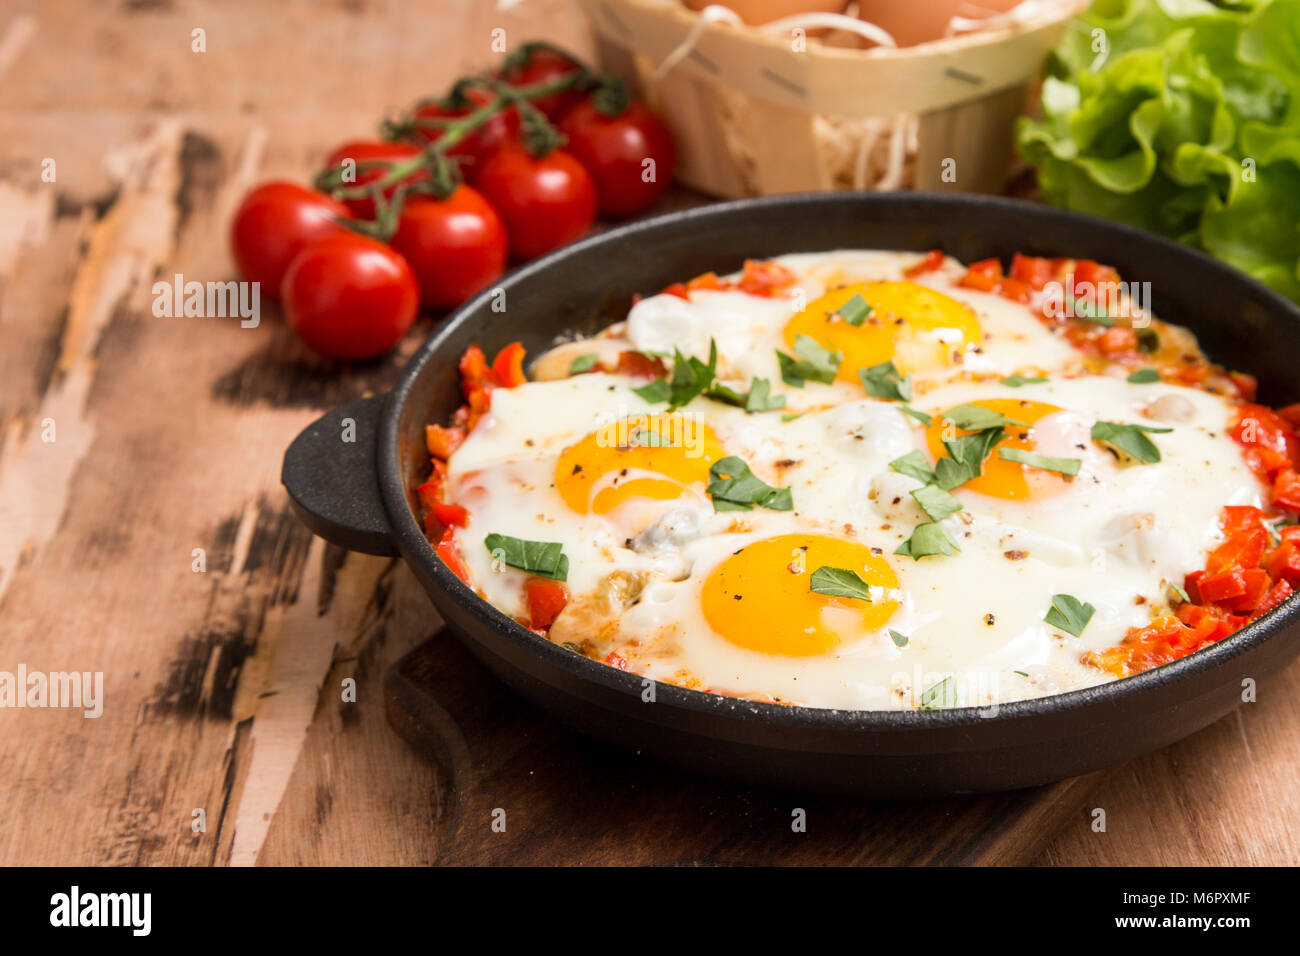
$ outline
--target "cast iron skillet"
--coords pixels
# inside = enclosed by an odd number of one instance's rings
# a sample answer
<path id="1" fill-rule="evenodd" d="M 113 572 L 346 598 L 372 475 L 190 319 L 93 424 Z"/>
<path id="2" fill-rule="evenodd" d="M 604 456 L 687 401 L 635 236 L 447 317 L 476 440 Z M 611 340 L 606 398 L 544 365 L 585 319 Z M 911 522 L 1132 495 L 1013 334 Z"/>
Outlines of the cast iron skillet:
<path id="1" fill-rule="evenodd" d="M 1300 652 L 1300 602 L 1293 600 L 1231 637 L 1182 660 L 1129 679 L 1043 699 L 1002 705 L 993 713 L 972 708 L 922 712 L 841 711 L 754 703 L 654 683 L 654 702 L 644 701 L 645 679 L 589 660 L 539 638 L 478 598 L 437 559 L 421 528 L 412 490 L 429 471 L 422 433 L 426 422 L 445 422 L 460 401 L 457 359 L 468 345 L 480 343 L 488 354 L 516 338 L 536 357 L 562 332 L 593 332 L 623 315 L 633 293 L 647 294 L 704 271 L 731 272 L 746 259 L 841 248 L 940 249 L 967 262 L 995 256 L 1008 263 L 1013 253 L 1097 259 L 1116 266 L 1126 279 L 1152 282 L 1156 315 L 1194 329 L 1211 359 L 1258 375 L 1262 401 L 1277 405 L 1300 400 L 1300 365 L 1294 361 L 1300 311 L 1270 290 L 1205 255 L 1127 227 L 1041 206 L 997 198 L 918 194 L 820 193 L 738 201 L 683 211 L 632 224 L 572 245 L 524 267 L 455 312 L 412 360 L 392 394 L 351 402 L 308 426 L 285 453 L 282 477 L 301 519 L 316 533 L 351 550 L 404 557 L 451 629 L 479 660 L 520 693 L 589 734 L 697 771 L 772 787 L 901 796 L 1021 788 L 1084 773 L 1162 747 L 1212 723 L 1243 702 L 1243 682 L 1276 672 Z M 355 422 L 355 441 L 343 441 L 347 418 Z"/>

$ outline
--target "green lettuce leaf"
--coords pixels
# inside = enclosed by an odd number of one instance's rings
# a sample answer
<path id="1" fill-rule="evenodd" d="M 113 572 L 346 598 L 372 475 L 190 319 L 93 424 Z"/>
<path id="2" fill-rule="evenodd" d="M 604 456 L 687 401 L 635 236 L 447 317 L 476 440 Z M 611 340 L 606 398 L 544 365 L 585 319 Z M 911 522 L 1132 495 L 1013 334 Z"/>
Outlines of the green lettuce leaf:
<path id="1" fill-rule="evenodd" d="M 1037 166 L 1041 190 L 1048 202 L 1137 226 L 1206 250 L 1300 303 L 1300 0 L 1097 0 L 1086 14 L 1074 21 L 1050 58 L 1042 92 L 1042 119 L 1021 119 L 1016 136 L 1022 156 Z"/>

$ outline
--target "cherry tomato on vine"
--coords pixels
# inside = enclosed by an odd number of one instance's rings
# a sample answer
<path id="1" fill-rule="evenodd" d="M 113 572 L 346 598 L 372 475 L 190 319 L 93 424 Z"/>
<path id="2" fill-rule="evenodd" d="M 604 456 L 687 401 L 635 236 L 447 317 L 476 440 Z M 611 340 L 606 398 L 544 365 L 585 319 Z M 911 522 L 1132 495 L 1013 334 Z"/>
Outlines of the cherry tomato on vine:
<path id="1" fill-rule="evenodd" d="M 447 156 L 463 158 L 462 170 L 466 179 L 472 181 L 489 155 L 516 138 L 520 121 L 516 109 L 508 108 L 488 119 L 484 124 L 447 150 Z M 427 103 L 417 108 L 412 115 L 414 120 L 446 120 L 464 117 L 496 98 L 494 94 L 482 89 L 470 88 L 464 94 L 471 104 L 457 109 L 436 102 Z M 417 127 L 413 132 L 424 144 L 435 141 L 442 135 L 438 129 Z"/>
<path id="2" fill-rule="evenodd" d="M 292 328 L 309 347 L 325 357 L 344 359 L 366 359 L 389 351 L 412 325 L 418 309 L 418 291 L 415 276 L 403 258 L 386 245 L 368 237 L 348 232 L 319 240 L 305 247 L 293 261 L 283 281 L 282 296 L 285 313 Z"/>
<path id="3" fill-rule="evenodd" d="M 522 63 L 512 63 L 501 72 L 500 78 L 513 86 L 529 86 L 549 82 L 579 71 L 583 68 L 577 61 L 557 51 L 541 47 L 530 51 L 526 61 Z M 581 101 L 584 95 L 581 91 L 570 90 L 532 100 L 533 104 L 551 120 L 558 119 L 567 109 Z"/>
<path id="4" fill-rule="evenodd" d="M 406 259 L 417 279 L 422 303 L 427 307 L 442 309 L 456 306 L 497 279 L 503 271 L 507 254 L 506 232 L 498 214 L 481 194 L 469 186 L 460 185 L 445 199 L 411 197 L 405 202 L 397 230 L 391 241 L 392 247 Z"/>
<path id="5" fill-rule="evenodd" d="M 231 234 L 232 255 L 240 272 L 248 281 L 260 282 L 260 294 L 278 300 L 282 279 L 292 260 L 305 246 L 322 237 L 347 230 L 335 221 L 350 216 L 347 207 L 323 193 L 289 182 L 275 181 L 258 186 L 244 198 L 232 221 Z"/>
<path id="6" fill-rule="evenodd" d="M 511 257 L 522 260 L 533 258 L 579 238 L 589 230 L 595 218 L 596 194 L 591 178 L 584 167 L 567 152 L 557 149 L 538 159 L 517 144 L 504 148 L 489 158 L 477 180 L 477 187 L 498 212 L 506 227 Z"/>
<path id="7" fill-rule="evenodd" d="M 324 161 L 325 169 L 335 169 L 347 160 L 355 162 L 355 182 L 343 182 L 342 188 L 352 188 L 373 182 L 387 175 L 388 170 L 378 165 L 367 169 L 365 164 L 376 162 L 398 163 L 408 161 L 421 153 L 420 148 L 409 143 L 374 141 L 352 141 L 343 144 L 331 152 Z M 367 197 L 343 200 L 356 218 L 369 220 L 375 218 L 375 209 L 373 199 Z M 429 172 L 425 169 L 421 169 L 383 191 L 386 197 L 391 198 L 398 185 L 429 179 Z"/>
<path id="8" fill-rule="evenodd" d="M 622 218 L 645 210 L 664 194 L 671 183 L 676 163 L 675 145 L 669 129 L 642 101 L 634 100 L 619 116 L 607 116 L 598 109 L 590 97 L 566 112 L 558 125 L 568 139 L 566 147 L 590 172 L 597 191 L 600 214 L 612 218 Z"/>

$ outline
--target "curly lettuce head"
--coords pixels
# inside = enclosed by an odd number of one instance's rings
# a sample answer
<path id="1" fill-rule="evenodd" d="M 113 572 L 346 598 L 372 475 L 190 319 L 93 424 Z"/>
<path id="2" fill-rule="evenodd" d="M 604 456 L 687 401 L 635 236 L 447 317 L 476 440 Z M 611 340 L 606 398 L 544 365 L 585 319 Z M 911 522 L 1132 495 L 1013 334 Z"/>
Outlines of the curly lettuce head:
<path id="1" fill-rule="evenodd" d="M 1044 197 L 1055 204 L 1121 221 L 1200 247 L 1300 302 L 1300 0 L 1212 3 L 1207 0 L 1098 0 L 1087 14 L 1074 22 L 1050 61 L 1042 93 L 1043 120 L 1021 119 L 1017 135 L 1022 155 L 1037 166 Z"/>

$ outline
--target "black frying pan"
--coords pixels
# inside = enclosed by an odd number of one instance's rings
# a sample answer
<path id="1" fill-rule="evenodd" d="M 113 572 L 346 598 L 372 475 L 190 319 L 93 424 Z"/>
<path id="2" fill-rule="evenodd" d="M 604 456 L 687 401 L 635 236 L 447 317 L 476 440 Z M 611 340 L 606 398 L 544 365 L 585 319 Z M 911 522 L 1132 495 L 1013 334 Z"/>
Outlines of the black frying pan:
<path id="1" fill-rule="evenodd" d="M 414 356 L 393 393 L 336 408 L 306 429 L 286 451 L 282 478 L 300 516 L 315 533 L 352 550 L 405 557 L 444 619 L 475 656 L 513 688 L 587 733 L 695 770 L 762 785 L 896 796 L 1021 788 L 1084 773 L 1161 748 L 1218 720 L 1242 702 L 1244 683 L 1278 671 L 1300 652 L 1300 600 L 1293 599 L 1239 633 L 1187 658 L 1129 679 L 1042 699 L 1004 704 L 993 714 L 972 708 L 921 712 L 841 711 L 754 703 L 656 683 L 653 703 L 643 702 L 644 678 L 591 661 L 539 638 L 480 599 L 437 559 L 421 528 L 413 490 L 429 471 L 423 433 L 426 422 L 445 422 L 460 401 L 457 359 L 470 344 L 480 343 L 488 354 L 518 338 L 535 357 L 562 332 L 590 333 L 623 316 L 631 298 L 706 271 L 731 272 L 747 259 L 841 248 L 940 249 L 966 262 L 996 256 L 1007 262 L 1013 253 L 1097 259 L 1116 266 L 1126 279 L 1152 282 L 1156 314 L 1195 330 L 1211 359 L 1258 375 L 1262 400 L 1278 406 L 1300 399 L 1300 310 L 1245 275 L 1197 252 L 1130 228 L 1033 204 L 985 197 L 900 194 L 827 193 L 746 200 L 683 211 L 630 225 L 579 242 L 524 267 L 452 314 L 435 336 Z M 355 421 L 355 442 L 341 440 L 347 418 Z"/>

